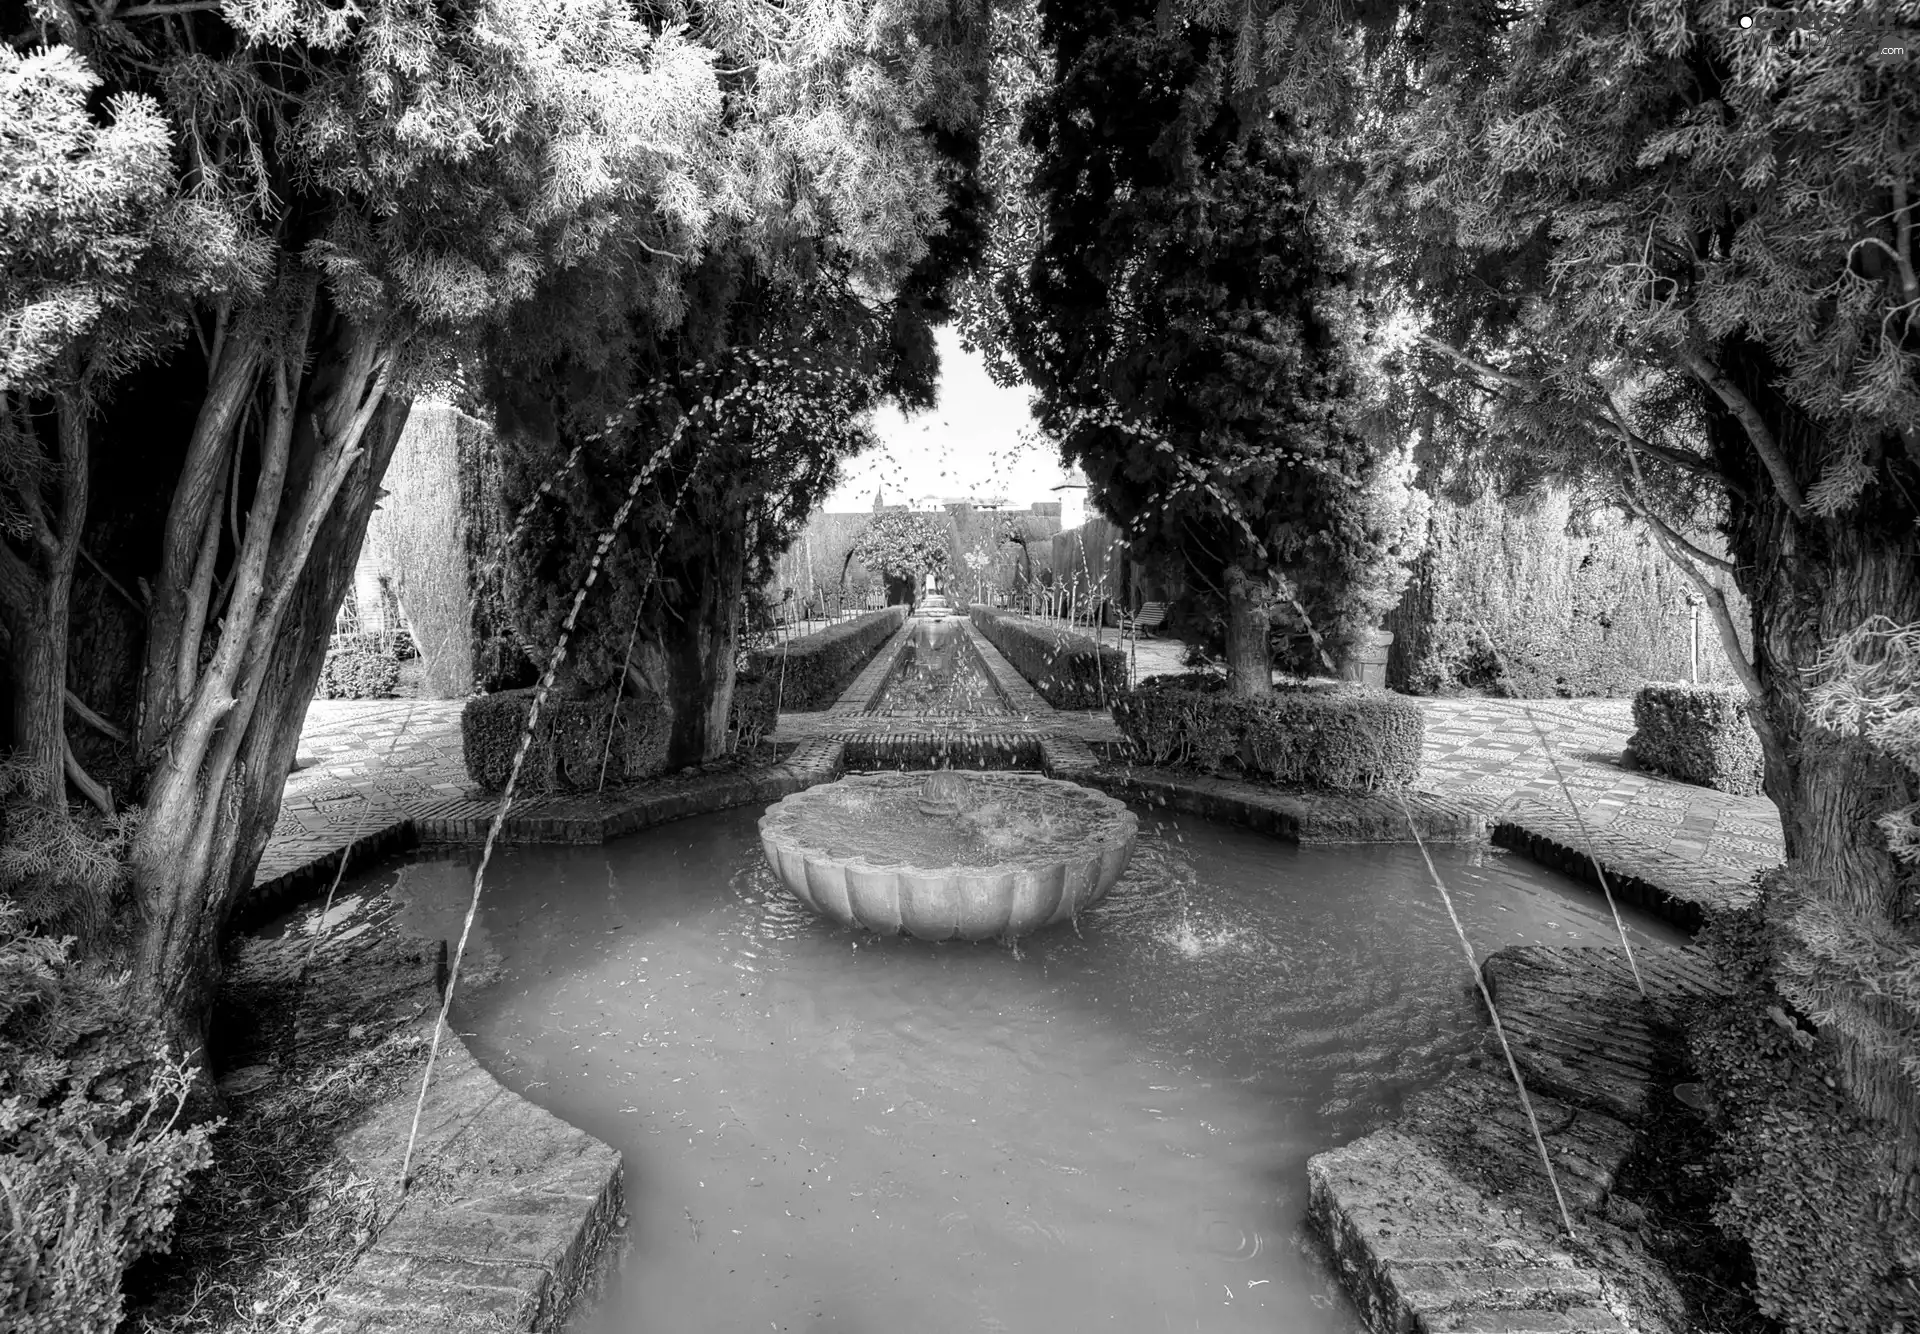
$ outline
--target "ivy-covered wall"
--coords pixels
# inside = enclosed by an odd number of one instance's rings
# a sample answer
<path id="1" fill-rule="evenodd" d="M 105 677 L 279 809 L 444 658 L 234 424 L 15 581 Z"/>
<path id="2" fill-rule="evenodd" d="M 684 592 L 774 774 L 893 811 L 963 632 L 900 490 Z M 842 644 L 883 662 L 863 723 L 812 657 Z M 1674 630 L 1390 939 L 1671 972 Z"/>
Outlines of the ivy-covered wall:
<path id="1" fill-rule="evenodd" d="M 1463 687 L 1537 698 L 1564 696 L 1627 696 L 1648 680 L 1687 680 L 1690 674 L 1691 588 L 1642 531 L 1630 526 L 1611 510 L 1579 502 L 1566 491 L 1548 491 L 1526 502 L 1483 497 L 1466 504 L 1433 500 L 1426 551 L 1416 561 L 1403 599 L 1384 624 L 1396 637 L 1389 654 L 1388 681 L 1391 688 L 1424 695 Z M 1701 682 L 1736 683 L 1704 608 L 1700 617 L 1699 673 Z M 1730 585 L 1725 588 L 1737 625 L 1747 627 L 1747 604 Z M 1701 544 L 1713 551 L 1714 538 L 1702 536 Z"/>

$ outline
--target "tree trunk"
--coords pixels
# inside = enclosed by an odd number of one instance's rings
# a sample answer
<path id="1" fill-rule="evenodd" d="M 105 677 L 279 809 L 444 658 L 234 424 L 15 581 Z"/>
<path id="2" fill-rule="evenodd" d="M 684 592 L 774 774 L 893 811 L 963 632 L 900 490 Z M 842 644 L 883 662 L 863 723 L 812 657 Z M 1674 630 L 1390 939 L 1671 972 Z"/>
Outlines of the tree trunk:
<path id="1" fill-rule="evenodd" d="M 1260 697 L 1272 692 L 1271 654 L 1269 645 L 1270 623 L 1269 605 L 1259 584 L 1238 566 L 1228 566 L 1225 577 L 1229 617 L 1226 638 L 1226 653 L 1229 692 L 1242 697 Z"/>
<path id="2" fill-rule="evenodd" d="M 25 560 L 11 551 L 0 552 L 0 604 L 6 611 L 12 662 L 9 709 L 13 746 L 31 767 L 42 799 L 64 810 L 68 748 L 65 729 L 69 609 L 74 573 L 88 508 L 88 412 L 76 391 L 56 396 L 58 507 L 46 506 L 38 495 L 30 495 L 33 555 Z M 70 371 L 77 382 L 80 369 L 77 364 Z"/>
<path id="3" fill-rule="evenodd" d="M 1901 1038 L 1912 1032 L 1912 1017 L 1857 971 L 1874 969 L 1856 941 L 1836 941 L 1836 930 L 1865 929 L 1912 952 L 1916 945 L 1910 906 L 1920 888 L 1920 873 L 1893 858 L 1875 819 L 1917 797 L 1911 774 L 1867 743 L 1818 728 L 1808 717 L 1808 689 L 1824 648 L 1875 615 L 1906 625 L 1920 620 L 1920 516 L 1910 498 L 1920 486 L 1920 473 L 1891 448 L 1874 460 L 1875 476 L 1854 507 L 1832 518 L 1794 516 L 1732 414 L 1718 411 L 1709 421 L 1717 460 L 1758 502 L 1732 498 L 1728 528 L 1739 584 L 1751 603 L 1755 665 L 1764 697 L 1756 719 L 1766 757 L 1765 789 L 1780 810 L 1792 890 L 1769 914 L 1783 930 L 1781 989 L 1805 1012 L 1830 1016 L 1821 1029 L 1835 1043 L 1847 1087 L 1860 1106 L 1894 1131 L 1898 1161 L 1911 1189 L 1920 1165 L 1920 1103 L 1913 1078 L 1900 1068 L 1901 1048 L 1876 1050 L 1875 1030 Z M 1777 393 L 1778 370 L 1754 344 L 1735 344 L 1723 353 L 1722 367 L 1763 411 L 1802 488 L 1814 481 L 1828 442 L 1815 424 L 1785 404 Z"/>
<path id="4" fill-rule="evenodd" d="M 135 988 L 185 1052 L 201 1049 L 218 973 L 220 937 L 239 897 L 246 893 L 272 827 L 299 728 L 325 649 L 328 619 L 346 590 L 377 490 L 406 416 L 407 404 L 384 395 L 390 352 L 378 333 L 334 316 L 316 331 L 313 374 L 303 386 L 293 383 L 287 363 L 273 368 L 274 404 L 264 417 L 261 469 L 216 650 L 180 708 L 172 660 L 149 657 L 145 716 L 174 718 L 162 739 L 165 757 L 148 780 L 147 811 L 129 855 L 132 883 L 143 909 L 133 968 Z M 169 521 L 196 522 L 194 511 L 177 500 Z M 182 622 L 193 613 L 183 598 L 174 610 Z M 198 486 L 197 475 L 187 474 L 180 487 Z M 172 575 L 192 578 L 185 566 Z"/>
<path id="5" fill-rule="evenodd" d="M 36 776 L 43 799 L 58 806 L 64 803 L 65 777 L 64 689 L 66 677 L 66 590 L 42 586 L 35 590 L 37 605 L 22 607 L 9 618 L 12 664 L 11 724 L 14 747 Z"/>
<path id="6" fill-rule="evenodd" d="M 735 682 L 739 633 L 738 614 L 744 587 L 744 553 L 737 550 L 723 553 L 708 570 L 686 573 L 677 585 L 693 594 L 689 601 L 657 619 L 648 641 L 636 648 L 642 678 L 667 701 L 671 717 L 666 763 L 673 770 L 717 759 L 727 752 L 729 716 Z"/>
<path id="7" fill-rule="evenodd" d="M 1409 580 L 1400 601 L 1384 618 L 1383 628 L 1395 636 L 1388 650 L 1386 683 L 1389 688 L 1404 693 L 1425 693 L 1433 687 L 1423 676 L 1422 660 L 1427 656 L 1433 635 L 1435 618 L 1435 578 L 1439 555 L 1435 546 L 1440 540 L 1437 517 L 1429 515 L 1427 542 L 1411 567 Z"/>

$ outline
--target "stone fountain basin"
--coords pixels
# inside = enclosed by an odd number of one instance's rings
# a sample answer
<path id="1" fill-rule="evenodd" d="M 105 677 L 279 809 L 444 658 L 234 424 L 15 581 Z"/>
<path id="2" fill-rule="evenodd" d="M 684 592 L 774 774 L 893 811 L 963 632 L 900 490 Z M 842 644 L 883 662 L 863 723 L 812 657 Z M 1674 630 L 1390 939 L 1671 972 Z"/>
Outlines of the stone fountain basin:
<path id="1" fill-rule="evenodd" d="M 1104 896 L 1125 870 L 1136 844 L 1138 819 L 1120 800 L 1073 783 L 1028 773 L 944 771 L 964 773 L 980 804 L 1020 814 L 1048 809 L 1057 824 L 1071 830 L 1000 852 L 991 843 L 967 849 L 948 831 L 934 831 L 932 822 L 956 817 L 920 814 L 921 789 L 930 771 L 854 775 L 791 795 L 770 806 L 759 822 L 765 858 L 790 893 L 826 918 L 886 935 L 905 934 L 926 940 L 1015 938 L 1074 917 Z M 898 832 L 908 821 L 928 828 L 929 842 L 945 844 L 948 855 L 911 845 Z"/>

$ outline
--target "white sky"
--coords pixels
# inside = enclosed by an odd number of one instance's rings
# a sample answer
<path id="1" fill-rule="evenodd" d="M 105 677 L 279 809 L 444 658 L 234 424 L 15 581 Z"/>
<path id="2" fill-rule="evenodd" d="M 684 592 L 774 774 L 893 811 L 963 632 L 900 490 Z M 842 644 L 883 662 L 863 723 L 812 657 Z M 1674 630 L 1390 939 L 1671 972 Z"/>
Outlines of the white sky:
<path id="1" fill-rule="evenodd" d="M 1002 388 L 992 383 L 979 356 L 963 352 L 957 331 L 949 326 L 934 331 L 941 361 L 938 404 L 932 409 L 909 418 L 892 407 L 877 410 L 873 422 L 880 446 L 843 465 L 843 481 L 822 506 L 825 512 L 870 511 L 876 486 L 884 487 L 886 504 L 971 496 L 983 501 L 998 496 L 1009 508 L 1023 509 L 1037 501 L 1061 501 L 1063 529 L 1075 526 L 1085 518 L 1084 489 L 1051 490 L 1070 479 L 1054 448 L 1033 430 L 1026 387 Z"/>

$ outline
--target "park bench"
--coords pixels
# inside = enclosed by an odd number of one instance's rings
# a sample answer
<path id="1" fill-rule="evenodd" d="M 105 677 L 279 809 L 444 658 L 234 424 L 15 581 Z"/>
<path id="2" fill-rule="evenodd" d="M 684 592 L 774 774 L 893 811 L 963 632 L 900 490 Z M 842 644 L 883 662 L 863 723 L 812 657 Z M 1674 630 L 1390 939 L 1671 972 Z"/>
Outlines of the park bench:
<path id="1" fill-rule="evenodd" d="M 1130 614 L 1122 610 L 1119 617 L 1122 634 L 1131 634 L 1137 637 L 1142 633 L 1150 633 L 1164 622 L 1168 604 L 1163 602 L 1147 602 L 1137 612 Z"/>

